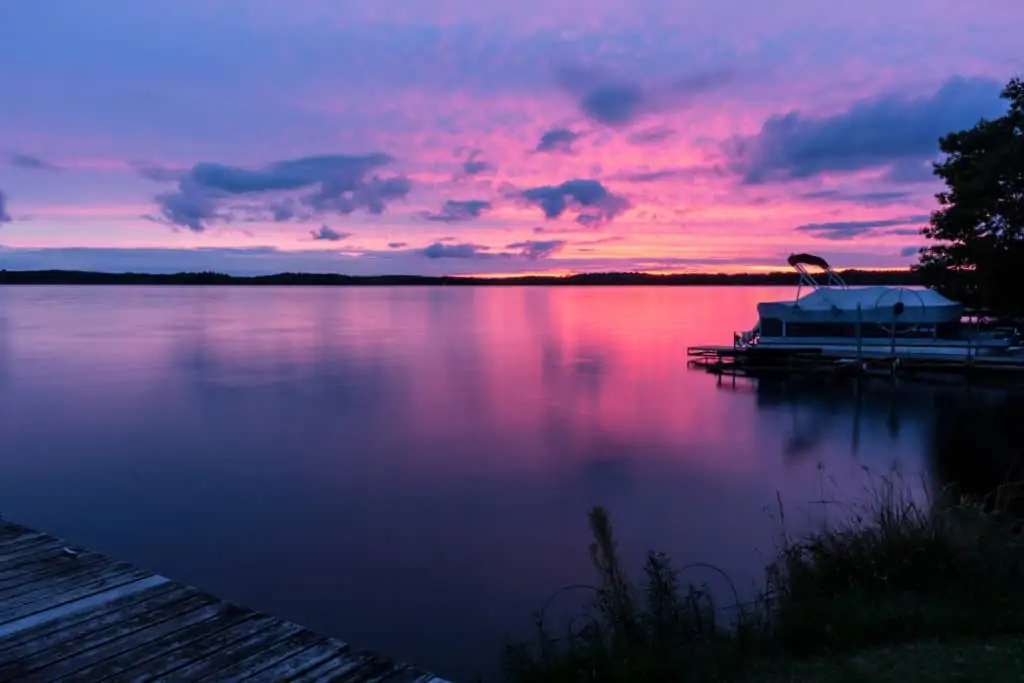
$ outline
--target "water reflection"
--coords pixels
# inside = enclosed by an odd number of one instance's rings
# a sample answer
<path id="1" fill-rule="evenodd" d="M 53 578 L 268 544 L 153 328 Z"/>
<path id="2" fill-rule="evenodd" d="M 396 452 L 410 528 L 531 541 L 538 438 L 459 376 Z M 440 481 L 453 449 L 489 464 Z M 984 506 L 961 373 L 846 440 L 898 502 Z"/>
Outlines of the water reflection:
<path id="1" fill-rule="evenodd" d="M 929 491 L 948 500 L 964 495 L 974 498 L 985 497 L 1004 482 L 1019 480 L 1024 473 L 1024 422 L 1020 418 L 1024 405 L 1024 391 L 1016 387 L 957 383 L 937 386 L 921 383 L 873 379 L 837 384 L 819 385 L 772 379 L 730 385 L 732 390 L 753 390 L 759 409 L 780 412 L 788 412 L 791 418 L 783 453 L 788 458 L 803 458 L 825 443 L 836 449 L 841 442 L 837 436 L 844 428 L 849 430 L 849 452 L 855 456 L 860 452 L 862 435 L 866 430 L 875 440 L 883 435 L 895 446 L 920 447 L 925 457 L 923 474 Z"/>
<path id="2" fill-rule="evenodd" d="M 714 377 L 686 369 L 685 346 L 729 340 L 733 330 L 748 327 L 757 301 L 781 296 L 764 288 L 412 288 L 318 289 L 314 288 L 8 287 L 0 291 L 0 510 L 16 518 L 235 599 L 457 677 L 492 669 L 503 636 L 528 631 L 530 615 L 554 589 L 589 578 L 585 509 L 598 503 L 609 507 L 628 558 L 637 566 L 648 548 L 664 549 L 684 562 L 702 560 L 722 567 L 741 588 L 752 586 L 773 547 L 775 524 L 763 511 L 777 496 L 798 507 L 820 498 L 824 471 L 838 499 L 862 496 L 863 468 L 942 477 L 956 475 L 956 449 L 939 458 L 933 451 L 977 438 L 956 420 L 964 406 L 927 389 L 873 387 L 814 390 L 786 385 L 717 386 Z"/>

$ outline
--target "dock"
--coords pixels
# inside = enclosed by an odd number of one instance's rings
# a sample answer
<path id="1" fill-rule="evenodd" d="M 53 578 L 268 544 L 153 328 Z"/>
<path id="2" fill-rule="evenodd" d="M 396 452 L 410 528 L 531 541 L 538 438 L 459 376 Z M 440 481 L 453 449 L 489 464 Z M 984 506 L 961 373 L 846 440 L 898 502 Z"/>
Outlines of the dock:
<path id="1" fill-rule="evenodd" d="M 265 681 L 380 683 L 450 683 L 444 679 L 365 651 L 355 650 L 339 639 L 318 634 L 299 625 L 228 602 L 190 586 L 77 547 L 52 536 L 21 525 L 0 521 L 0 680 L 33 683 L 56 681 L 120 682 Z"/>
<path id="2" fill-rule="evenodd" d="M 693 346 L 687 348 L 688 364 L 718 375 L 754 377 L 763 376 L 812 376 L 817 379 L 838 378 L 860 375 L 887 376 L 914 378 L 962 377 L 1019 382 L 1024 381 L 1024 355 L 978 355 L 963 357 L 952 357 L 948 355 L 865 353 L 858 357 L 851 354 L 833 353 L 820 349 L 795 349 L 728 346 Z"/>

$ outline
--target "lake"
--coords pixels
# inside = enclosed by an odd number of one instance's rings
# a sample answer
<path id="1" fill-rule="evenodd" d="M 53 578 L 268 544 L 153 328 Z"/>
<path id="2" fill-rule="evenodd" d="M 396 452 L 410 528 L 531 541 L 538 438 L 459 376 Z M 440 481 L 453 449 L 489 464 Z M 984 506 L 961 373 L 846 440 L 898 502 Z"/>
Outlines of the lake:
<path id="1" fill-rule="evenodd" d="M 529 634 L 532 615 L 558 587 L 591 580 L 586 510 L 597 503 L 608 508 L 630 566 L 639 566 L 647 549 L 665 550 L 681 564 L 700 560 L 720 567 L 749 596 L 780 532 L 777 499 L 784 503 L 788 530 L 798 531 L 864 496 L 871 475 L 898 471 L 917 496 L 955 478 L 979 487 L 1005 471 L 1004 435 L 1020 435 L 1021 398 L 1001 391 L 874 383 L 856 393 L 850 385 L 813 390 L 780 384 L 724 381 L 686 366 L 687 345 L 725 344 L 756 321 L 756 301 L 792 297 L 794 289 L 750 287 L 413 288 L 125 287 L 0 287 L 0 508 L 5 516 L 231 599 L 456 678 L 494 673 L 504 636 Z M 724 580 L 711 570 L 689 574 L 722 595 L 732 595 Z"/>

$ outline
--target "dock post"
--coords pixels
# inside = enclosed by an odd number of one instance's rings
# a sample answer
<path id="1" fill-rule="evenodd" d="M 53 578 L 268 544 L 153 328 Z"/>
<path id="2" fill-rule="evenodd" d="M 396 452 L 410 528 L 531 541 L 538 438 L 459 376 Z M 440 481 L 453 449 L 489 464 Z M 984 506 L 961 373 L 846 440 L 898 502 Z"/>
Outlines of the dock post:
<path id="1" fill-rule="evenodd" d="M 863 363 L 862 358 L 862 305 L 858 302 L 856 312 L 856 347 L 856 362 L 858 375 L 862 370 Z"/>

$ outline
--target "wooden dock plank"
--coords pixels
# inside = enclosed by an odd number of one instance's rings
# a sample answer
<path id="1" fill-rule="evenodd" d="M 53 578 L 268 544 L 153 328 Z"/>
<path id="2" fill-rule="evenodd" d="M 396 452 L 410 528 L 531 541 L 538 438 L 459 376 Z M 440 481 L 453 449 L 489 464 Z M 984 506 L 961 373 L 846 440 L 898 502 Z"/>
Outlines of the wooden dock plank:
<path id="1" fill-rule="evenodd" d="M 102 555 L 96 554 L 88 554 L 75 557 L 67 556 L 27 569 L 22 579 L 12 578 L 0 584 L 0 602 L 5 602 L 19 596 L 46 588 L 56 591 L 61 583 L 78 582 L 87 576 L 97 573 L 109 572 L 115 563 Z"/>
<path id="2" fill-rule="evenodd" d="M 21 680 L 31 673 L 83 655 L 95 654 L 96 649 L 108 646 L 107 652 L 118 649 L 119 645 L 110 645 L 152 626 L 163 626 L 179 618 L 187 618 L 200 610 L 216 604 L 200 595 L 191 595 L 184 600 L 175 602 L 98 631 L 71 634 L 69 638 L 62 639 L 48 647 L 30 646 L 21 651 L 7 651 L 3 660 L 5 664 L 0 667 L 0 680 Z"/>
<path id="3" fill-rule="evenodd" d="M 8 572 L 16 568 L 43 558 L 50 555 L 54 555 L 63 552 L 63 545 L 60 541 L 53 539 L 46 539 L 42 541 L 35 540 L 14 546 L 0 557 L 0 567 L 4 572 Z"/>
<path id="4" fill-rule="evenodd" d="M 224 606 L 215 602 L 190 605 L 193 609 L 144 627 L 90 648 L 88 643 L 75 643 L 80 649 L 70 656 L 62 656 L 58 659 L 48 661 L 30 670 L 19 670 L 15 679 L 23 683 L 53 681 L 61 677 L 74 674 L 79 680 L 97 680 L 93 678 L 83 677 L 80 672 L 122 654 L 143 646 L 147 643 L 179 630 L 213 619 L 220 614 Z M 40 662 L 32 662 L 36 666 Z"/>
<path id="5" fill-rule="evenodd" d="M 340 679 L 346 676 L 350 676 L 360 669 L 368 667 L 379 660 L 373 653 L 361 652 L 357 653 L 351 653 L 344 657 L 340 657 L 329 660 L 310 670 L 301 673 L 289 679 L 289 683 L 326 683 Z"/>
<path id="6" fill-rule="evenodd" d="M 379 658 L 373 658 L 367 664 L 353 671 L 332 677 L 328 679 L 331 683 L 378 683 L 394 673 L 398 667 L 392 662 Z"/>
<path id="7" fill-rule="evenodd" d="M 191 643 L 208 638 L 251 617 L 252 611 L 222 601 L 200 609 L 197 613 L 170 619 L 160 626 L 142 630 L 112 643 L 107 648 L 108 656 L 104 657 L 91 650 L 61 663 L 60 670 L 73 674 L 75 679 L 86 681 L 106 681 L 123 673 L 140 663 L 147 662 L 182 648 Z M 202 618 L 203 611 L 209 611 L 209 617 Z M 25 678 L 26 683 L 35 679 Z"/>
<path id="8" fill-rule="evenodd" d="M 203 660 L 237 642 L 249 642 L 255 637 L 273 627 L 279 620 L 247 610 L 247 615 L 237 623 L 207 637 L 180 643 L 178 647 L 171 648 L 147 660 L 139 659 L 136 664 L 117 674 L 104 679 L 104 683 L 140 683 L 144 681 L 165 680 L 169 677 L 182 677 L 180 671 L 189 665 Z"/>
<path id="9" fill-rule="evenodd" d="M 282 641 L 293 637 L 304 630 L 300 625 L 275 619 L 273 626 L 249 637 L 232 643 L 200 659 L 188 663 L 184 666 L 171 672 L 164 680 L 194 681 L 207 679 L 235 663 L 246 659 Z"/>
<path id="10" fill-rule="evenodd" d="M 198 590 L 92 552 L 72 548 L 66 542 L 21 525 L 0 521 L 0 681 L 39 682 L 81 680 L 119 683 L 216 681 L 291 682 L 336 681 L 355 683 L 445 683 L 449 682 L 371 653 L 352 651 L 344 641 L 314 633 L 299 625 L 232 604 Z"/>
<path id="11" fill-rule="evenodd" d="M 52 541 L 53 538 L 39 532 L 33 532 L 35 533 L 21 534 L 0 539 L 0 556 L 6 555 L 13 548 L 20 546 L 25 546 L 41 542 Z"/>
<path id="12" fill-rule="evenodd" d="M 0 642 L 46 623 L 91 610 L 132 594 L 166 583 L 167 578 L 157 575 L 151 575 L 142 579 L 119 585 L 82 597 L 0 624 Z"/>
<path id="13" fill-rule="evenodd" d="M 294 634 L 246 657 L 237 659 L 230 665 L 197 680 L 202 681 L 240 681 L 250 676 L 276 664 L 315 645 L 322 636 L 306 630 L 301 630 Z"/>
<path id="14" fill-rule="evenodd" d="M 19 537 L 35 533 L 40 533 L 33 529 L 10 521 L 2 520 L 0 524 L 0 540 Z"/>
<path id="15" fill-rule="evenodd" d="M 67 591 L 63 585 L 55 591 L 44 588 L 9 599 L 0 604 L 0 623 L 10 621 L 88 595 L 124 583 L 143 578 L 146 574 L 123 564 L 101 574 L 97 578 L 85 577 L 81 583 L 73 584 Z"/>
<path id="16" fill-rule="evenodd" d="M 321 641 L 258 672 L 246 679 L 254 683 L 263 682 L 274 683 L 291 679 L 324 664 L 329 661 L 338 659 L 351 660 L 349 646 L 344 642 L 323 637 Z"/>
<path id="17" fill-rule="evenodd" d="M 88 636 L 89 643 L 98 644 L 105 634 L 113 638 L 118 636 L 107 630 L 115 627 L 120 634 L 129 633 L 134 626 L 141 627 L 146 624 L 158 622 L 163 614 L 170 616 L 185 609 L 190 600 L 196 602 L 195 590 L 179 584 L 168 583 L 101 605 L 91 610 L 86 610 L 40 624 L 34 628 L 28 629 L 0 642 L 0 662 L 13 662 Z"/>

